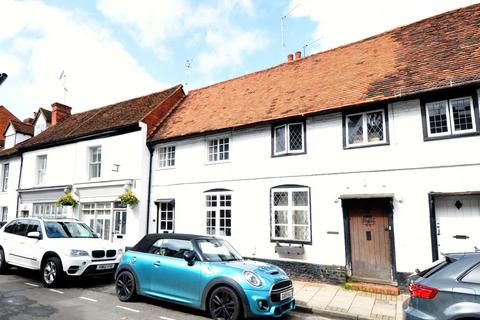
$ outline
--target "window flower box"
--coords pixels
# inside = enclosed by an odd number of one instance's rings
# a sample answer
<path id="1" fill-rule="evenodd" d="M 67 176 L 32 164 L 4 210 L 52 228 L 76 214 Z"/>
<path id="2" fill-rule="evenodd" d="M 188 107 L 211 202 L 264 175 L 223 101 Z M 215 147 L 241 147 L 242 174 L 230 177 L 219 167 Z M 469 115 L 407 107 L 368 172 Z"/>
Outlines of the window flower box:
<path id="1" fill-rule="evenodd" d="M 286 246 L 282 246 L 278 244 L 275 247 L 275 252 L 279 254 L 296 255 L 300 255 L 304 254 L 305 250 L 303 245 L 299 246 L 290 246 L 292 245 Z"/>

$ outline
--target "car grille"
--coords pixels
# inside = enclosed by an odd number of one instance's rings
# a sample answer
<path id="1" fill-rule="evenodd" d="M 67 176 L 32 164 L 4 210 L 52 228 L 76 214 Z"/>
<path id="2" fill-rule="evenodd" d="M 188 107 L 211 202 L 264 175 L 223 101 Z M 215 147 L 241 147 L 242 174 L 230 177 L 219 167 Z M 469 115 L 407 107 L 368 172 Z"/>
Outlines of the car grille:
<path id="1" fill-rule="evenodd" d="M 95 258 L 101 258 L 105 257 L 105 251 L 103 250 L 96 250 L 92 251 L 92 257 Z"/>
<path id="2" fill-rule="evenodd" d="M 285 291 L 290 290 L 292 287 L 293 289 L 292 281 L 290 280 L 286 280 L 276 283 L 272 286 L 271 293 L 271 298 L 272 302 L 279 302 L 280 300 L 280 294 Z"/>
<path id="3" fill-rule="evenodd" d="M 116 250 L 107 250 L 106 256 L 110 258 L 113 257 L 117 256 L 116 255 Z"/>

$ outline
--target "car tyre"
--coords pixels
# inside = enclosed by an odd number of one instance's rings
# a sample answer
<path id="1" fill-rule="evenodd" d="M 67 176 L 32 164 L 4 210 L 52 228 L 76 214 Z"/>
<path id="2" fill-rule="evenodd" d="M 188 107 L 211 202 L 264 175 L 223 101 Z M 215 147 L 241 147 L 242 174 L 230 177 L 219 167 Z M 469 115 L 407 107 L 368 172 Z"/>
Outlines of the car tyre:
<path id="1" fill-rule="evenodd" d="M 235 320 L 240 319 L 241 315 L 242 307 L 240 299 L 237 294 L 234 290 L 226 286 L 222 286 L 215 289 L 210 296 L 209 303 L 209 309 L 211 317 L 216 320 L 219 319 L 231 320 Z"/>
<path id="2" fill-rule="evenodd" d="M 116 293 L 119 300 L 123 302 L 133 301 L 136 297 L 136 284 L 135 279 L 132 273 L 128 271 L 122 271 L 118 276 L 115 283 Z"/>
<path id="3" fill-rule="evenodd" d="M 61 261 L 58 257 L 51 257 L 46 260 L 43 265 L 41 269 L 42 276 L 42 280 L 45 286 L 49 288 L 57 287 L 61 282 L 63 274 L 63 269 Z"/>
<path id="4" fill-rule="evenodd" d="M 2 274 L 6 272 L 8 270 L 9 266 L 6 261 L 5 256 L 5 254 L 2 248 L 0 248 L 0 274 Z"/>

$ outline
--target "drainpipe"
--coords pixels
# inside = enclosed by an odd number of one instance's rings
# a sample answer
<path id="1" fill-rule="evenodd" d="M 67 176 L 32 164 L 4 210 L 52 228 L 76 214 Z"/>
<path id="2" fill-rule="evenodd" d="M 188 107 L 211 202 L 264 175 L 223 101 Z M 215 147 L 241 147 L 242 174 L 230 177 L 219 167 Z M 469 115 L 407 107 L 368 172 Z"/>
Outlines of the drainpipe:
<path id="1" fill-rule="evenodd" d="M 154 152 L 153 148 L 149 146 L 148 148 L 150 153 L 149 168 L 148 186 L 147 205 L 147 213 L 146 230 L 146 234 L 150 233 L 149 232 L 149 228 L 150 210 L 151 194 L 152 174 L 152 168 L 153 156 Z"/>
<path id="2" fill-rule="evenodd" d="M 21 187 L 21 182 L 23 167 L 23 153 L 20 153 L 21 159 L 19 176 L 17 192 L 17 204 L 16 215 L 17 219 L 19 217 L 20 201 L 20 193 L 19 191 Z"/>

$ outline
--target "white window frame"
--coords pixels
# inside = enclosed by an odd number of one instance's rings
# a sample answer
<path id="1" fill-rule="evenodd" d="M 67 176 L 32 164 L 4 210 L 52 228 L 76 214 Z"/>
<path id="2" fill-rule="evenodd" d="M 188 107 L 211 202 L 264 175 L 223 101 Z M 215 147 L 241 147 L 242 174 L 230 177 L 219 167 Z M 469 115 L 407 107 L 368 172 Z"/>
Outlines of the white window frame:
<path id="1" fill-rule="evenodd" d="M 458 135 L 476 132 L 477 128 L 475 111 L 472 96 L 466 96 L 462 97 L 445 100 L 441 100 L 425 103 L 425 112 L 427 128 L 427 137 L 438 137 L 454 135 Z M 464 130 L 455 130 L 454 125 L 454 121 L 452 109 L 452 101 L 462 100 L 465 99 L 470 99 L 470 109 L 472 120 L 472 129 Z M 448 131 L 441 133 L 431 133 L 430 117 L 429 112 L 429 106 L 436 103 L 446 103 L 446 111 L 447 123 Z"/>
<path id="2" fill-rule="evenodd" d="M 4 163 L 2 169 L 2 192 L 7 192 L 8 190 L 9 173 L 10 169 L 9 163 Z"/>
<path id="3" fill-rule="evenodd" d="M 90 146 L 88 149 L 88 176 L 90 180 L 100 179 L 102 176 L 102 162 L 103 156 L 102 151 L 102 146 L 98 145 L 96 146 Z M 95 151 L 95 150 L 99 149 L 100 151 L 100 161 L 93 162 L 93 155 Z M 99 175 L 97 176 L 93 176 L 93 166 L 98 166 Z"/>
<path id="4" fill-rule="evenodd" d="M 381 109 L 371 110 L 362 112 L 347 114 L 345 116 L 345 141 L 347 148 L 353 147 L 366 146 L 383 144 L 387 143 L 387 129 L 388 131 L 386 120 L 385 109 L 383 108 Z M 382 112 L 383 132 L 383 140 L 368 142 L 368 134 L 367 115 L 372 113 L 376 113 L 378 112 Z M 363 143 L 355 143 L 349 144 L 349 135 L 348 118 L 354 116 L 362 115 Z"/>
<path id="5" fill-rule="evenodd" d="M 205 215 L 205 234 L 212 235 L 220 237 L 231 237 L 233 233 L 233 211 L 232 207 L 233 197 L 233 193 L 230 191 L 219 191 L 215 192 L 208 192 L 204 193 Z M 230 229 L 230 235 L 225 235 L 227 234 L 221 232 L 220 222 L 222 219 L 220 216 L 220 210 L 230 210 L 230 218 L 224 217 L 223 220 L 230 220 L 230 226 L 227 226 L 225 222 L 223 229 Z M 207 222 L 209 218 L 209 212 L 215 212 L 215 220 L 214 233 L 209 233 L 208 230 L 209 227 Z M 220 196 L 230 196 L 230 206 L 220 206 Z M 207 196 L 216 196 L 217 206 L 208 206 L 207 201 Z M 224 202 L 229 201 L 225 199 Z"/>
<path id="6" fill-rule="evenodd" d="M 1 206 L 1 214 L 0 221 L 3 222 L 9 221 L 8 220 L 8 208 L 7 206 L 3 206 L 2 208 Z"/>
<path id="7" fill-rule="evenodd" d="M 231 148 L 232 140 L 231 136 L 217 136 L 215 137 L 210 137 L 206 139 L 205 147 L 206 153 L 206 163 L 209 164 L 213 164 L 230 162 L 231 156 Z M 228 159 L 218 160 L 210 160 L 210 143 L 213 141 L 218 141 L 218 145 L 221 139 L 228 139 Z M 218 156 L 220 153 L 220 151 L 217 151 Z"/>
<path id="8" fill-rule="evenodd" d="M 305 124 L 302 122 L 295 122 L 293 123 L 284 124 L 277 126 L 276 125 L 273 129 L 274 142 L 273 140 L 274 155 L 294 154 L 303 153 L 305 152 Z M 292 125 L 301 125 L 302 143 L 302 149 L 300 150 L 290 150 L 290 126 L 294 126 Z M 284 140 L 285 150 L 283 151 L 277 151 L 277 143 L 276 145 L 277 137 L 277 133 L 276 129 L 280 128 L 282 127 L 286 128 L 285 129 L 285 142 Z"/>
<path id="9" fill-rule="evenodd" d="M 44 155 L 37 155 L 36 160 L 36 170 L 35 179 L 36 185 L 44 185 L 46 182 L 46 177 L 48 166 L 48 159 L 47 155 L 43 154 Z M 43 158 L 44 160 L 44 167 L 43 164 Z M 42 158 L 42 163 L 41 161 Z"/>
<path id="10" fill-rule="evenodd" d="M 271 205 L 270 220 L 271 218 L 271 234 L 270 236 L 272 241 L 286 242 L 297 243 L 311 243 L 312 239 L 311 218 L 311 206 L 310 187 L 295 187 L 276 187 L 271 189 L 270 199 Z M 293 234 L 294 226 L 297 226 L 293 224 L 293 210 L 301 208 L 304 210 L 307 210 L 308 228 L 308 239 L 295 239 Z M 287 229 L 288 237 L 275 237 L 275 210 L 280 210 L 287 211 Z M 308 198 L 308 202 L 307 206 L 293 206 L 293 192 L 307 192 Z M 288 206 L 274 206 L 274 195 L 278 192 L 286 192 L 288 195 Z M 297 225 L 302 226 L 304 225 Z"/>
<path id="11" fill-rule="evenodd" d="M 32 208 L 32 216 L 34 217 L 51 218 L 66 218 L 66 211 L 65 207 L 60 206 L 60 207 L 57 206 L 55 202 L 45 202 L 43 203 L 33 203 Z"/>
<path id="12" fill-rule="evenodd" d="M 172 169 L 176 167 L 176 145 L 171 144 L 169 145 L 165 145 L 159 146 L 158 145 L 156 155 L 157 153 L 157 162 L 156 160 L 157 165 L 156 167 L 161 170 L 166 169 Z M 164 152 L 165 156 L 163 158 L 162 156 L 162 152 Z M 170 163 L 173 161 L 173 164 Z M 173 147 L 173 152 L 172 150 Z"/>
<path id="13" fill-rule="evenodd" d="M 165 232 L 169 233 L 173 233 L 175 230 L 175 202 L 172 198 L 168 200 L 160 201 L 158 203 L 158 219 L 157 224 L 158 222 L 158 228 L 159 232 L 163 233 Z M 172 212 L 172 219 L 168 219 L 168 212 L 170 211 L 167 206 L 167 210 L 162 210 L 162 205 L 165 204 L 166 206 L 171 205 L 172 207 L 171 214 Z M 168 223 L 170 222 L 172 223 L 172 227 L 170 230 L 168 227 Z M 164 222 L 166 228 L 161 228 L 162 222 Z M 164 212 L 165 214 L 165 219 L 162 218 L 162 213 Z"/>

